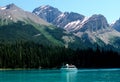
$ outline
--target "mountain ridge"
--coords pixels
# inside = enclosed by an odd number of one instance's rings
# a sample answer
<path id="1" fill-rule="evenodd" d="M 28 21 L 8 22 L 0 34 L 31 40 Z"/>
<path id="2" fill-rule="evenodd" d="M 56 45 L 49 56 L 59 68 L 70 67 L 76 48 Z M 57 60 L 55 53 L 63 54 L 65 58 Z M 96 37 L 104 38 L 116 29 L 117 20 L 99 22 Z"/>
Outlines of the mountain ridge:
<path id="1" fill-rule="evenodd" d="M 101 42 L 100 43 L 97 41 L 98 39 L 105 43 L 107 45 L 109 45 L 116 46 L 112 43 L 116 41 L 117 42 L 115 39 L 120 38 L 120 32 L 116 29 L 115 29 L 112 27 L 111 26 L 107 21 L 107 20 L 103 15 L 99 14 L 95 14 L 90 17 L 87 17 L 78 13 L 72 12 L 68 13 L 70 12 L 62 12 L 61 11 L 57 9 L 57 10 L 57 11 L 54 10 L 53 11 L 54 12 L 60 11 L 58 12 L 60 12 L 62 13 L 55 18 L 49 15 L 45 17 L 51 18 L 49 17 L 51 17 L 56 20 L 52 21 L 54 22 L 49 22 L 51 23 L 56 26 L 62 28 L 67 31 L 74 34 L 76 36 L 83 39 L 84 42 L 84 40 L 88 40 L 92 43 L 95 43 L 100 44 Z M 43 16 L 45 12 L 46 13 L 47 13 L 47 10 L 46 9 L 42 9 L 40 6 L 37 12 L 39 13 L 39 11 L 44 11 L 44 12 L 42 15 Z M 52 7 L 51 12 L 52 14 L 52 8 L 53 9 L 55 9 L 57 8 Z M 37 16 L 41 17 L 41 15 L 36 14 Z M 50 10 L 51 6 L 49 6 L 49 8 Z M 33 11 L 34 15 L 35 10 L 33 10 L 34 12 Z M 120 26 L 120 25 L 118 26 L 119 28 Z M 50 21 L 46 21 L 48 22 Z M 114 26 L 113 24 L 112 26 Z"/>
<path id="2" fill-rule="evenodd" d="M 96 45 L 100 46 L 102 48 L 109 45 L 115 48 L 118 48 L 119 46 L 120 33 L 109 25 L 106 19 L 103 15 L 99 14 L 98 15 L 94 15 L 88 18 L 83 15 L 73 12 L 64 12 L 64 13 L 53 7 L 47 6 L 37 7 L 42 9 L 40 12 L 43 17 L 43 18 L 48 19 L 48 21 L 44 20 L 40 17 L 36 16 L 34 12 L 32 15 L 32 13 L 25 11 L 22 9 L 13 4 L 10 4 L 10 5 L 3 7 L 0 8 L 0 11 L 3 13 L 0 13 L 0 26 L 1 36 L 1 40 L 5 38 L 5 40 L 10 39 L 8 40 L 12 40 L 16 39 L 17 41 L 17 38 L 25 40 L 25 39 L 30 40 L 32 40 L 39 43 L 39 42 L 45 44 L 59 46 L 64 46 L 67 48 L 77 49 L 78 48 L 82 49 L 91 48 L 96 48 Z M 55 23 L 52 26 L 51 22 Z M 11 36 L 7 38 L 4 37 L 7 37 L 7 35 Z M 11 17 L 12 17 L 11 21 L 9 21 Z M 8 13 L 5 15 L 3 14 Z M 59 25 L 58 26 L 58 27 L 55 26 Z M 37 11 L 38 12 L 39 8 Z M 10 27 L 12 28 L 7 28 Z M 47 12 L 46 10 L 47 8 Z M 53 12 L 52 10 L 53 8 Z M 49 9 L 49 13 L 48 11 Z M 9 16 L 10 14 L 10 18 Z M 28 30 L 29 28 L 29 32 Z M 33 28 L 33 32 L 32 30 Z M 10 29 L 10 33 L 9 31 Z"/>
<path id="3" fill-rule="evenodd" d="M 0 13 L 0 37 L 1 35 L 0 40 L 0 42 L 7 42 L 14 43 L 16 41 L 21 41 L 19 40 L 28 41 L 32 41 L 36 43 L 48 45 L 56 46 L 60 46 L 68 48 L 70 47 L 74 49 L 76 48 L 79 47 L 78 44 L 80 45 L 82 44 L 78 42 L 82 42 L 79 38 L 70 33 L 67 33 L 64 29 L 58 28 L 47 22 L 35 15 L 29 12 L 27 12 L 23 10 L 18 7 L 16 8 L 17 7 L 13 4 L 10 4 L 8 10 L 7 7 L 1 10 L 0 11 L 3 13 Z M 16 18 L 18 20 L 13 20 L 9 21 L 9 14 L 12 14 L 12 18 Z M 36 17 L 38 20 L 42 20 L 44 23 L 40 22 L 42 21 L 37 21 L 36 23 Z M 7 11 L 7 15 L 5 15 L 4 17 L 4 13 L 6 13 Z M 74 48 L 73 47 L 72 45 L 74 45 Z M 20 20 L 23 19 L 25 20 Z M 12 6 L 12 10 L 11 8 Z M 17 13 L 16 11 L 17 9 Z M 18 14 L 19 13 L 21 14 Z M 21 16 L 18 16 L 19 15 Z M 6 17 L 7 16 L 7 19 Z"/>
<path id="4" fill-rule="evenodd" d="M 39 18 L 35 15 L 30 12 L 25 11 L 22 9 L 18 7 L 14 4 L 12 4 L 14 3 L 10 4 L 6 6 L 0 8 L 0 13 L 1 11 L 0 16 L 1 20 L 2 18 L 1 22 L 3 20 L 4 21 L 5 19 L 6 22 L 9 21 L 7 22 L 11 21 L 15 22 L 20 21 L 30 22 L 30 21 L 34 22 L 38 24 L 49 25 L 51 25 L 43 20 L 44 19 Z M 29 21 L 27 20 L 31 20 Z"/>

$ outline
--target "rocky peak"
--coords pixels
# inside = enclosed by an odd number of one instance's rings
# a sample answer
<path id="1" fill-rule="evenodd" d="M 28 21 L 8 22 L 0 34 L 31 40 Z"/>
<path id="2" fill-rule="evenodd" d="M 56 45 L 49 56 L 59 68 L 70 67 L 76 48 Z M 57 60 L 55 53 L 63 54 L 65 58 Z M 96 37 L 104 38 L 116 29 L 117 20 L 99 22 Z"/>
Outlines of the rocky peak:
<path id="1" fill-rule="evenodd" d="M 99 15 L 94 14 L 96 15 L 91 16 L 82 27 L 81 30 L 82 31 L 88 31 L 95 32 L 96 31 L 103 30 L 109 27 L 109 25 L 106 19 L 103 15 L 99 14 Z"/>
<path id="2" fill-rule="evenodd" d="M 18 7 L 13 3 L 12 3 L 8 5 L 7 4 L 6 9 L 12 9 L 10 10 L 15 9 L 21 9 Z"/>
<path id="3" fill-rule="evenodd" d="M 94 15 L 92 15 L 89 19 L 89 20 L 98 21 L 104 21 L 106 24 L 107 22 L 106 18 L 102 15 L 100 14 L 96 15 L 98 14 L 96 14 Z"/>
<path id="4" fill-rule="evenodd" d="M 25 11 L 22 9 L 18 7 L 14 4 L 13 3 L 6 6 L 0 8 L 0 19 L 2 20 L 0 20 L 2 23 L 5 19 L 7 23 L 8 22 L 9 24 L 9 21 L 15 22 L 19 21 L 26 22 L 30 23 L 27 21 L 31 21 L 33 24 L 33 22 L 38 24 L 49 25 L 49 23 L 43 20 L 39 17 L 35 15 L 30 12 Z"/>
<path id="5" fill-rule="evenodd" d="M 48 22 L 51 23 L 56 26 L 62 28 L 71 32 L 72 32 L 76 31 L 74 32 L 81 31 L 81 32 L 88 31 L 95 32 L 101 30 L 108 29 L 106 28 L 110 27 L 106 19 L 103 15 L 100 14 L 96 15 L 98 14 L 93 15 L 90 17 L 89 18 L 84 16 L 84 15 L 79 14 L 74 12 L 62 12 L 60 11 L 56 8 L 52 7 L 48 5 L 44 6 L 41 6 L 35 9 L 34 9 L 33 13 L 34 13 Z"/>
<path id="6" fill-rule="evenodd" d="M 52 23 L 55 19 L 57 17 L 61 14 L 61 10 L 60 12 L 58 9 L 48 5 L 44 5 L 46 6 L 41 6 L 37 8 L 34 9 L 33 12 L 35 14 L 47 21 L 47 22 Z"/>
<path id="7" fill-rule="evenodd" d="M 69 19 L 73 19 L 70 21 L 82 20 L 84 19 L 84 16 L 80 14 L 74 12 L 70 12 L 68 18 Z"/>
<path id="8" fill-rule="evenodd" d="M 54 8 L 49 5 L 44 5 L 39 7 L 41 9 L 49 9 Z"/>
<path id="9" fill-rule="evenodd" d="M 120 17 L 113 25 L 112 27 L 119 32 L 120 32 Z"/>
<path id="10" fill-rule="evenodd" d="M 65 28 L 66 25 L 71 22 L 78 21 L 78 20 L 81 21 L 84 19 L 84 16 L 80 14 L 73 12 L 68 13 L 70 12 L 64 12 L 64 13 L 58 10 L 58 9 L 48 5 L 44 5 L 46 6 L 41 6 L 33 10 L 33 13 L 42 18 L 48 22 L 53 24 L 54 25 L 58 27 Z"/>
<path id="11" fill-rule="evenodd" d="M 80 14 L 72 12 L 68 13 L 70 12 L 65 12 L 61 14 L 54 20 L 53 24 L 59 27 L 65 28 L 66 25 L 69 26 L 67 24 L 69 23 L 70 25 L 70 22 L 79 21 L 77 20 L 82 21 L 84 18 L 84 16 Z M 68 28 L 69 28 L 70 27 L 68 27 Z"/>

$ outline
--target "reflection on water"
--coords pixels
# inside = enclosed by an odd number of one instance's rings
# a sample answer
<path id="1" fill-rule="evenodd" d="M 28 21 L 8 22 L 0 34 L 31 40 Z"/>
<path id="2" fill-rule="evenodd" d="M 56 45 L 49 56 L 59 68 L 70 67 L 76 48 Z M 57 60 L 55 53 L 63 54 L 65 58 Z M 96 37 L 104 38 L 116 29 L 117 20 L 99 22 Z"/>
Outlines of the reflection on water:
<path id="1" fill-rule="evenodd" d="M 61 74 L 64 79 L 65 82 L 76 82 L 76 76 L 77 72 L 66 72 Z"/>
<path id="2" fill-rule="evenodd" d="M 10 70 L 0 71 L 0 82 L 120 82 L 120 69 L 81 69 L 76 72 L 78 73 L 72 72 L 62 72 L 59 70 L 12 70 L 14 71 Z"/>

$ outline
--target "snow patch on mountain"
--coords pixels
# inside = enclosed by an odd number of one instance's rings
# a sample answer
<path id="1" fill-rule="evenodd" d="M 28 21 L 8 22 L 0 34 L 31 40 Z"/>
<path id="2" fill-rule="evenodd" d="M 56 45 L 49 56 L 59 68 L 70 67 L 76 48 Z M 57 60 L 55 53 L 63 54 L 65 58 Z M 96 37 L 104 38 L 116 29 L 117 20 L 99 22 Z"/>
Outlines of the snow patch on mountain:
<path id="1" fill-rule="evenodd" d="M 69 27 L 72 27 L 73 28 L 77 26 L 81 21 L 80 20 L 76 20 L 78 21 L 74 21 L 69 23 L 65 26 L 65 29 Z"/>
<path id="2" fill-rule="evenodd" d="M 10 16 L 9 14 L 8 18 L 12 17 Z"/>
<path id="3" fill-rule="evenodd" d="M 82 26 L 86 23 L 89 18 L 90 17 L 85 17 L 82 21 L 74 30 L 80 30 L 78 29 L 82 28 Z"/>
<path id="4" fill-rule="evenodd" d="M 39 17 L 38 17 L 30 12 L 25 11 L 13 4 L 10 4 L 4 7 L 0 7 L 0 9 L 2 9 L 0 12 L 0 19 L 4 19 L 9 22 L 9 20 L 12 20 L 13 22 L 22 21 L 27 22 L 27 24 L 29 19 L 30 21 L 38 24 L 46 25 L 50 25 L 50 24 Z"/>
<path id="5" fill-rule="evenodd" d="M 75 28 L 79 27 L 79 25 L 81 22 L 81 20 L 76 20 L 78 21 L 74 21 L 67 24 L 64 28 L 65 29 L 69 31 L 74 31 L 75 29 Z"/>
<path id="6" fill-rule="evenodd" d="M 41 35 L 40 33 L 35 35 L 33 36 L 36 37 L 37 37 Z"/>
<path id="7" fill-rule="evenodd" d="M 81 24 L 85 24 L 85 22 L 90 18 L 88 17 L 84 17 L 83 22 L 82 20 Z"/>
<path id="8" fill-rule="evenodd" d="M 49 8 L 51 6 L 47 5 L 42 5 L 44 6 L 39 7 L 44 10 Z"/>
<path id="9" fill-rule="evenodd" d="M 4 6 L 6 7 L 0 7 L 0 10 L 4 10 L 8 7 Z"/>
<path id="10" fill-rule="evenodd" d="M 64 28 L 65 29 L 68 31 L 73 32 L 71 31 L 75 31 L 81 29 L 84 24 L 86 23 L 89 18 L 90 17 L 86 17 L 82 20 L 79 20 L 73 21 L 67 24 Z"/>
<path id="11" fill-rule="evenodd" d="M 8 15 L 8 17 L 10 20 L 14 20 L 13 19 L 11 15 Z"/>
<path id="12" fill-rule="evenodd" d="M 70 33 L 70 32 L 81 39 L 82 39 L 82 41 L 101 44 L 103 43 L 106 44 L 115 45 L 110 41 L 115 41 L 116 37 L 120 38 L 120 27 L 119 29 L 120 25 L 120 20 L 115 22 L 111 24 L 108 24 L 107 20 L 103 15 L 99 14 L 95 14 L 90 17 L 86 17 L 83 15 L 73 12 L 62 12 L 55 8 L 51 7 L 51 5 L 48 9 L 47 6 L 42 6 L 41 9 L 36 9 L 32 12 L 34 13 L 38 12 L 42 12 L 40 13 L 35 14 L 37 15 L 50 23 L 51 23 L 56 26 L 62 28 L 66 30 L 66 32 Z M 70 37 L 65 36 L 61 38 L 66 42 L 66 47 L 67 47 L 69 42 L 71 41 Z M 58 13 L 58 10 L 60 12 Z M 55 14 L 57 13 L 59 14 Z M 46 13 L 48 14 L 45 14 Z M 114 30 L 115 29 L 117 30 Z"/>
<path id="13" fill-rule="evenodd" d="M 62 14 L 61 14 L 57 17 L 57 21 L 59 21 L 66 16 L 65 15 L 63 12 Z"/>

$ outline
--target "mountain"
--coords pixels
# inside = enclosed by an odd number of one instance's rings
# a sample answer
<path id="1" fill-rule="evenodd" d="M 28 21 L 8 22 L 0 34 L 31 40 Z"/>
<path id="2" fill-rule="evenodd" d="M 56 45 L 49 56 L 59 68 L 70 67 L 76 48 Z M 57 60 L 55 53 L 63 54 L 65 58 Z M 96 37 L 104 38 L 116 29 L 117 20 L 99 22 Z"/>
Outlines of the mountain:
<path id="1" fill-rule="evenodd" d="M 100 30 L 104 30 L 108 28 L 109 28 L 109 24 L 107 22 L 106 18 L 102 15 L 94 15 L 92 16 L 85 22 L 84 23 L 82 26 L 82 28 L 80 28 L 80 31 L 84 32 L 87 31 L 96 32 Z"/>
<path id="2" fill-rule="evenodd" d="M 120 19 L 116 21 L 112 26 L 113 28 L 119 32 L 120 32 Z"/>
<path id="3" fill-rule="evenodd" d="M 70 48 L 74 49 L 78 48 L 83 49 L 90 48 L 94 48 L 94 49 L 98 46 L 102 48 L 109 46 L 111 46 L 111 48 L 119 49 L 120 43 L 119 44 L 120 37 L 120 33 L 113 28 L 109 25 L 106 19 L 103 15 L 99 14 L 100 15 L 94 15 L 90 17 L 86 17 L 83 15 L 73 12 L 64 12 L 64 13 L 60 11 L 56 8 L 49 6 L 50 5 L 45 6 L 41 6 L 37 8 L 33 11 L 35 13 L 32 13 L 25 11 L 14 4 L 9 4 L 9 5 L 2 7 L 0 7 L 0 42 L 9 42 L 13 43 L 17 41 L 32 41 L 40 44 L 58 46 L 65 46 L 66 48 Z"/>
<path id="4" fill-rule="evenodd" d="M 34 14 L 42 18 L 48 22 L 53 24 L 54 25 L 58 27 L 64 28 L 68 29 L 67 28 L 65 28 L 69 26 L 67 24 L 71 22 L 78 21 L 82 21 L 84 18 L 84 16 L 80 14 L 72 12 L 68 13 L 70 12 L 64 12 L 64 13 L 58 10 L 58 9 L 48 5 L 44 5 L 46 6 L 41 6 L 37 8 L 36 7 L 33 11 Z"/>
<path id="5" fill-rule="evenodd" d="M 19 21 L 23 21 L 27 23 L 29 22 L 29 23 L 33 22 L 39 24 L 45 25 L 49 25 L 49 23 L 45 22 L 43 19 L 39 18 L 35 15 L 32 14 L 32 13 L 25 11 L 18 7 L 14 4 L 9 4 L 9 5 L 2 7 L 0 7 L 0 21 L 2 26 L 4 22 L 5 23 L 7 23 L 5 24 L 12 22 L 12 21 L 15 22 Z"/>
<path id="6" fill-rule="evenodd" d="M 60 27 L 66 30 L 71 32 L 76 31 L 84 27 L 84 29 L 87 29 L 88 28 L 92 30 L 99 29 L 103 27 L 104 28 L 108 27 L 109 25 L 107 22 L 106 18 L 102 15 L 94 15 L 91 17 L 90 18 L 86 17 L 85 16 L 74 12 L 69 12 L 71 13 L 67 12 L 62 12 L 60 11 L 56 8 L 46 5 L 47 6 L 41 6 L 37 8 L 36 7 L 33 11 L 34 14 L 42 18 L 48 22 L 53 24 L 54 25 L 58 27 Z M 50 21 L 49 20 L 50 18 L 54 20 Z M 105 26 L 102 26 L 100 25 L 104 25 L 103 22 L 104 24 L 105 22 Z M 92 26 L 89 26 L 90 25 Z M 100 27 L 97 27 L 98 26 Z M 94 29 L 91 29 L 92 28 Z"/>
<path id="7" fill-rule="evenodd" d="M 58 27 L 65 28 L 65 26 L 69 23 L 74 21 L 78 21 L 79 19 L 79 21 L 83 20 L 84 16 L 77 13 L 72 12 L 68 13 L 70 12 L 65 12 L 61 14 L 53 21 L 53 24 L 57 26 Z"/>
<path id="8" fill-rule="evenodd" d="M 41 43 L 50 43 L 48 39 L 44 36 L 46 35 L 41 34 L 42 31 L 38 30 L 46 26 L 49 26 L 50 24 L 46 22 L 42 19 L 29 12 L 25 11 L 18 7 L 14 4 L 9 4 L 9 5 L 2 7 L 0 7 L 0 41 L 5 42 L 9 42 L 13 43 L 17 41 L 33 41 Z M 41 40 L 42 38 L 43 40 L 43 41 Z"/>
<path id="9" fill-rule="evenodd" d="M 34 68 L 57 68 L 61 65 L 65 63 L 75 64 L 76 66 L 84 68 L 87 67 L 95 68 L 100 67 L 120 67 L 119 61 L 120 55 L 117 54 L 120 54 L 113 51 L 115 51 L 120 52 L 120 33 L 109 25 L 106 19 L 103 15 L 97 14 L 99 15 L 93 15 L 90 17 L 86 17 L 83 15 L 73 12 L 64 12 L 64 13 L 55 8 L 48 5 L 46 6 L 42 6 L 35 9 L 33 13 L 25 11 L 14 4 L 9 4 L 9 5 L 2 7 L 0 7 L 0 68 L 14 68 L 12 69 L 19 68 L 27 69 Z M 113 26 L 116 26 L 117 21 Z M 118 29 L 119 27 L 119 21 L 118 23 Z"/>
<path id="10" fill-rule="evenodd" d="M 0 25 L 1 23 L 0 28 L 0 40 L 8 41 L 12 42 L 22 40 L 26 40 L 24 41 L 28 40 L 46 44 L 62 44 L 62 42 L 61 42 L 56 39 L 50 34 L 49 33 L 46 29 L 53 30 L 53 33 L 55 28 L 56 27 L 51 26 L 51 24 L 47 22 L 33 14 L 29 12 L 25 11 L 18 7 L 14 4 L 10 4 L 6 6 L 0 8 Z"/>
<path id="11" fill-rule="evenodd" d="M 35 14 L 43 19 L 48 22 L 52 23 L 55 19 L 57 17 L 62 13 L 56 8 L 52 7 L 48 5 L 44 6 L 41 6 L 37 8 L 34 9 L 33 12 Z"/>
<path id="12" fill-rule="evenodd" d="M 69 33 L 63 29 L 59 28 L 56 27 L 49 23 L 45 21 L 39 17 L 18 7 L 14 4 L 9 4 L 9 5 L 2 7 L 0 7 L 0 42 L 15 43 L 21 41 L 32 41 L 36 43 L 42 44 L 48 46 L 46 45 L 59 46 L 65 46 L 66 48 L 70 47 L 74 49 L 79 47 L 79 45 L 83 46 L 85 49 L 85 45 L 82 45 L 82 41 L 77 37 L 70 33 Z"/>
<path id="13" fill-rule="evenodd" d="M 40 17 L 44 17 L 43 19 L 50 23 L 51 23 L 56 26 L 62 28 L 68 32 L 69 32 L 80 38 L 83 43 L 88 44 L 88 46 L 96 44 L 102 47 L 105 47 L 107 45 L 113 46 L 114 48 L 118 48 L 120 45 L 119 41 L 120 37 L 120 33 L 114 29 L 120 28 L 119 27 L 119 22 L 117 21 L 116 27 L 114 24 L 112 28 L 108 23 L 106 19 L 103 15 L 99 14 L 97 16 L 97 14 L 90 16 L 92 17 L 87 17 L 83 15 L 73 12 L 61 12 L 61 11 L 56 8 L 50 6 L 48 7 L 49 6 L 44 6 L 44 8 L 41 6 L 37 8 L 39 10 L 34 9 L 33 12 L 34 14 Z M 44 11 L 44 13 L 50 12 L 47 9 L 51 10 L 51 14 L 55 12 L 58 12 L 59 11 L 60 13 L 54 16 L 46 14 L 42 14 L 42 15 L 38 13 L 36 13 L 34 12 L 39 12 Z M 44 18 L 52 18 L 53 20 L 49 22 L 49 21 Z"/>

